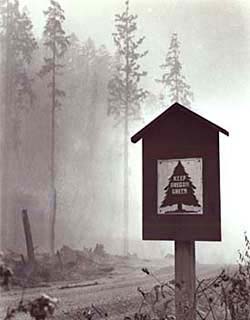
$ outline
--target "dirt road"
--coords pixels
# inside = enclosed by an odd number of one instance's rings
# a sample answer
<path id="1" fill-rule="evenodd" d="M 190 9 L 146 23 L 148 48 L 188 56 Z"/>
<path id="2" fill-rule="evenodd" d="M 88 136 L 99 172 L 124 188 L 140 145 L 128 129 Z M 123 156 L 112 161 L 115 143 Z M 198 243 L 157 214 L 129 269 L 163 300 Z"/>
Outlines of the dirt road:
<path id="1" fill-rule="evenodd" d="M 86 281 L 85 284 L 93 284 L 93 282 L 97 281 L 96 285 L 75 288 L 61 289 L 62 284 L 55 284 L 47 288 L 26 289 L 24 296 L 25 300 L 29 300 L 33 298 L 38 297 L 41 293 L 45 293 L 60 299 L 60 303 L 58 309 L 55 314 L 55 319 L 72 319 L 70 315 L 74 309 L 78 307 L 82 308 L 94 305 L 104 310 L 108 313 L 109 319 L 123 319 L 125 315 L 137 312 L 143 298 L 137 290 L 138 287 L 142 287 L 144 291 L 150 291 L 157 282 L 154 278 L 145 274 L 140 269 L 138 270 L 123 274 L 115 275 L 93 281 Z M 8 306 L 16 306 L 20 299 L 21 293 L 20 289 L 9 292 L 3 292 L 1 295 L 0 317 L 2 320 Z M 158 279 L 163 282 L 173 279 L 173 269 L 169 269 L 165 272 L 161 271 L 155 273 Z M 208 275 L 216 272 L 214 266 L 210 271 L 208 267 L 198 270 L 198 274 Z M 18 315 L 15 319 L 25 319 Z"/>

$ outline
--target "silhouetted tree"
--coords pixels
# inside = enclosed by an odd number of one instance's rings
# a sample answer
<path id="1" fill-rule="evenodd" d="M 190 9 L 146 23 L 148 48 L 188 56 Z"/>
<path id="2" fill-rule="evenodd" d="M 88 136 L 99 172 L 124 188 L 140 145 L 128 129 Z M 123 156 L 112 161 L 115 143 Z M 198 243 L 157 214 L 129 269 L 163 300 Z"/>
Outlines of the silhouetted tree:
<path id="1" fill-rule="evenodd" d="M 124 253 L 128 255 L 128 170 L 128 153 L 129 131 L 129 120 L 140 118 L 140 104 L 145 98 L 147 94 L 146 90 L 139 86 L 141 78 L 146 75 L 146 71 L 141 71 L 141 67 L 139 63 L 140 59 L 146 55 L 147 51 L 140 53 L 138 49 L 143 42 L 145 37 L 136 38 L 137 24 L 137 15 L 130 14 L 129 7 L 129 0 L 125 1 L 125 10 L 120 14 L 115 14 L 115 24 L 116 32 L 113 33 L 113 38 L 117 51 L 115 71 L 108 85 L 109 91 L 109 103 L 108 114 L 113 116 L 124 124 L 124 241 Z"/>
<path id="2" fill-rule="evenodd" d="M 34 95 L 32 87 L 32 72 L 30 66 L 34 51 L 37 47 L 37 43 L 33 34 L 33 26 L 28 14 L 25 10 L 21 11 L 19 7 L 19 0 L 0 0 L 0 23 L 1 63 L 1 93 L 2 120 L 1 127 L 3 136 L 2 161 L 2 175 L 1 180 L 3 185 L 2 190 L 2 202 L 1 202 L 4 226 L 10 225 L 12 229 L 3 230 L 3 234 L 8 233 L 14 235 L 12 239 L 15 239 L 15 227 L 12 220 L 15 219 L 15 214 L 11 207 L 15 199 L 10 200 L 11 197 L 15 197 L 15 190 L 17 187 L 20 168 L 19 158 L 21 142 L 21 134 L 20 132 L 22 125 L 21 121 L 22 117 L 22 111 L 32 105 Z M 4 234 L 3 238 L 6 238 Z"/>
<path id="3" fill-rule="evenodd" d="M 2 0 L 0 4 L 1 24 L 1 31 L 0 35 L 1 39 L 2 57 L 2 78 L 4 86 L 4 105 L 8 108 L 7 112 L 10 114 L 13 121 L 14 128 L 16 128 L 20 119 L 19 114 L 20 110 L 31 105 L 34 97 L 32 86 L 33 79 L 29 67 L 31 63 L 34 50 L 37 49 L 37 43 L 33 34 L 33 26 L 26 10 L 20 11 L 18 0 L 12 1 Z M 19 135 L 16 131 L 16 136 L 12 138 L 17 150 L 18 145 L 17 141 Z"/>
<path id="4" fill-rule="evenodd" d="M 180 43 L 178 39 L 177 33 L 173 33 L 169 49 L 167 54 L 165 58 L 165 63 L 159 67 L 163 70 L 163 74 L 161 79 L 155 81 L 162 83 L 164 91 L 160 99 L 165 99 L 165 91 L 170 98 L 171 103 L 178 102 L 182 104 L 187 107 L 191 107 L 191 102 L 193 99 L 193 94 L 190 85 L 187 84 L 185 76 L 182 73 L 182 65 L 180 61 Z"/>
<path id="5" fill-rule="evenodd" d="M 180 160 L 178 163 L 175 168 L 173 173 L 169 179 L 169 184 L 164 188 L 165 192 L 165 196 L 163 202 L 162 200 L 161 208 L 163 207 L 170 206 L 176 204 L 178 212 L 184 212 L 182 205 L 187 205 L 201 207 L 195 195 L 195 191 L 196 187 L 193 184 L 188 174 L 185 170 Z"/>
<path id="6" fill-rule="evenodd" d="M 69 45 L 69 36 L 67 36 L 63 28 L 63 23 L 65 19 L 64 12 L 59 3 L 53 0 L 51 0 L 49 8 L 44 13 L 47 19 L 43 33 L 44 41 L 44 45 L 47 49 L 47 54 L 44 58 L 44 64 L 39 72 L 41 77 L 47 76 L 51 78 L 48 84 L 48 88 L 50 89 L 51 105 L 51 157 L 50 161 L 51 181 L 51 186 L 52 212 L 51 233 L 50 240 L 51 252 L 55 253 L 55 233 L 56 211 L 56 196 L 55 173 L 55 114 L 56 110 L 61 104 L 60 100 L 65 96 L 65 92 L 58 87 L 57 77 L 62 74 L 63 65 L 59 63 L 60 60 L 64 55 Z"/>

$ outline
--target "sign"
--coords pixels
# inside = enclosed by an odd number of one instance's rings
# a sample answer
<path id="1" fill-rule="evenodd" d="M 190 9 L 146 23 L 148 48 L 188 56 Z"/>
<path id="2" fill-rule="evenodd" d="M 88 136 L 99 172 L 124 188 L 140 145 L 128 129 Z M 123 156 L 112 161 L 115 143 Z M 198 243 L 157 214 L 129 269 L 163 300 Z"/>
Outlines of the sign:
<path id="1" fill-rule="evenodd" d="M 175 283 L 179 284 L 181 288 L 176 288 L 175 293 L 176 319 L 195 319 L 195 286 L 196 282 L 195 267 L 195 241 L 221 241 L 220 194 L 219 132 L 229 135 L 227 131 L 179 104 L 175 103 L 159 116 L 132 137 L 134 143 L 141 139 L 143 139 L 143 240 L 175 240 Z"/>
<path id="2" fill-rule="evenodd" d="M 190 158 L 186 159 L 180 159 L 158 160 L 157 166 L 158 172 L 158 195 L 157 214 L 203 214 L 203 196 L 202 173 L 202 158 Z"/>
<path id="3" fill-rule="evenodd" d="M 221 241 L 220 190 L 219 140 L 219 133 L 229 134 L 226 130 L 213 123 L 194 112 L 179 104 L 175 103 L 150 123 L 143 128 L 132 137 L 132 142 L 136 142 L 142 139 L 143 149 L 142 161 L 143 165 L 143 209 L 142 234 L 143 240 L 165 240 L 188 241 Z"/>

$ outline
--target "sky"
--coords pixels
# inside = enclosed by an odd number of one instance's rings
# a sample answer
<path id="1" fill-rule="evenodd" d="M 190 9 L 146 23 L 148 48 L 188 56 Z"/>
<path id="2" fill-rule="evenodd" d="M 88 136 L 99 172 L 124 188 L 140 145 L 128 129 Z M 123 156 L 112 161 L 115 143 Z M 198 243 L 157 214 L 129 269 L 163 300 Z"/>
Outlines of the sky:
<path id="1" fill-rule="evenodd" d="M 155 80 L 160 75 L 159 65 L 164 62 L 164 57 L 168 49 L 172 33 L 177 32 L 181 47 L 181 61 L 183 65 L 183 71 L 194 93 L 193 110 L 229 131 L 230 137 L 220 136 L 222 229 L 223 243 L 198 243 L 199 253 L 198 257 L 201 261 L 212 256 L 215 260 L 223 257 L 226 262 L 234 260 L 237 256 L 237 250 L 243 244 L 243 232 L 247 230 L 250 238 L 249 204 L 248 206 L 250 173 L 248 163 L 250 158 L 249 137 L 249 123 L 250 113 L 249 109 L 250 93 L 250 1 L 212 0 L 130 0 L 131 13 L 138 13 L 138 34 L 146 36 L 144 47 L 150 51 L 143 61 L 143 68 L 149 72 L 145 85 L 153 91 L 157 91 Z M 112 33 L 114 29 L 113 25 L 115 13 L 120 13 L 124 7 L 124 1 L 114 0 L 61 0 L 60 4 L 64 8 L 66 17 L 66 27 L 69 32 L 75 32 L 79 38 L 83 41 L 90 37 L 94 40 L 97 45 L 105 44 L 109 50 L 113 51 Z M 27 5 L 30 12 L 37 36 L 41 35 L 44 23 L 43 11 L 48 7 L 48 1 L 20 0 L 20 5 Z M 140 238 L 138 226 L 131 226 L 132 237 L 136 239 Z M 131 147 L 135 152 L 140 153 L 140 144 Z M 138 159 L 133 157 L 134 165 L 140 169 Z"/>

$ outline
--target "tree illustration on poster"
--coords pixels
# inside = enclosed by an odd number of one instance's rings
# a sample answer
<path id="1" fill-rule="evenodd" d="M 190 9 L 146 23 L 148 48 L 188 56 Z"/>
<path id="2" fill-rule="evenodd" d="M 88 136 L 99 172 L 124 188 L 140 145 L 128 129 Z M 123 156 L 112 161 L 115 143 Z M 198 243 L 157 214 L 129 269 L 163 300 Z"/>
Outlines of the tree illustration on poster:
<path id="1" fill-rule="evenodd" d="M 182 205 L 185 205 L 197 207 L 201 207 L 196 197 L 195 192 L 196 186 L 193 184 L 189 175 L 186 171 L 180 160 L 179 160 L 174 170 L 172 175 L 170 176 L 168 185 L 164 188 L 165 196 L 160 206 L 161 208 L 174 205 L 177 205 L 177 209 L 174 211 L 180 213 L 184 213 L 189 210 L 184 209 Z"/>

